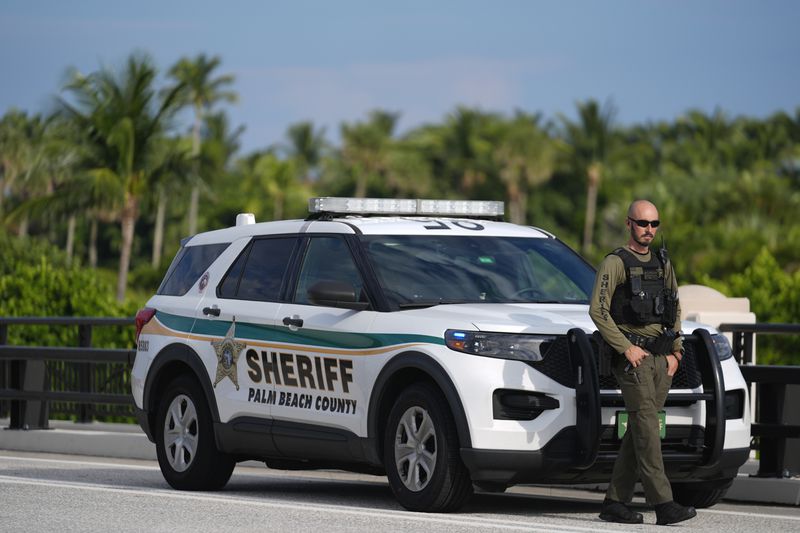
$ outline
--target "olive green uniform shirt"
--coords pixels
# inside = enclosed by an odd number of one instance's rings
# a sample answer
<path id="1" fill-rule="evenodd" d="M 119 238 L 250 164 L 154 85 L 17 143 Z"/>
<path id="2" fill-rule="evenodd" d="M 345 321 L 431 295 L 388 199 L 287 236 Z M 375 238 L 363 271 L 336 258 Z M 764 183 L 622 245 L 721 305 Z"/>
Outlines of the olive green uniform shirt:
<path id="1" fill-rule="evenodd" d="M 617 288 L 623 291 L 627 276 L 623 261 L 616 254 L 608 254 L 598 268 L 591 298 L 589 313 L 604 340 L 619 353 L 624 353 L 632 344 L 621 332 L 626 332 L 649 337 L 658 337 L 661 333 L 663 327 L 659 324 L 650 324 L 643 326 L 636 326 L 628 324 L 617 324 L 611 316 L 610 309 L 612 299 Z M 665 278 L 666 286 L 671 288 L 677 294 L 677 283 L 672 263 L 668 261 L 665 271 Z M 678 300 L 676 310 L 676 318 L 673 330 L 679 333 L 681 325 L 681 314 L 680 305 Z M 645 254 L 632 253 L 636 258 L 643 263 L 649 262 L 651 258 L 651 251 Z M 673 346 L 673 351 L 680 351 L 682 346 L 682 338 L 677 336 Z"/>

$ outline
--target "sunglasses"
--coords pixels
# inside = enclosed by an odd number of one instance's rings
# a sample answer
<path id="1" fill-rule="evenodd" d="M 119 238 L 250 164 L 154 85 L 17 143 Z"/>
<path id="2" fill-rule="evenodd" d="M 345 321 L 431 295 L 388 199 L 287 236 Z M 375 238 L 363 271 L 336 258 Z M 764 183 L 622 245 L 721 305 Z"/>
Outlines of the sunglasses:
<path id="1" fill-rule="evenodd" d="M 661 222 L 658 220 L 653 220 L 633 219 L 630 217 L 627 219 L 634 223 L 638 226 L 645 229 L 648 225 L 654 228 L 657 228 Z"/>

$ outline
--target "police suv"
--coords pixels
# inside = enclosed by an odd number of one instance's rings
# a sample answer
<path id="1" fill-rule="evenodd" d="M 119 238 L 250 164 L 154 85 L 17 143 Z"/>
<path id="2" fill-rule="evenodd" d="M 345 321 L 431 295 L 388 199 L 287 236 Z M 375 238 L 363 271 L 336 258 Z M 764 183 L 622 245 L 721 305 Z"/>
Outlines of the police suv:
<path id="1" fill-rule="evenodd" d="M 276 469 L 336 468 L 386 474 L 399 503 L 411 510 L 443 512 L 459 508 L 476 487 L 496 492 L 518 483 L 574 484 L 608 482 L 624 429 L 623 399 L 613 376 L 599 375 L 597 349 L 587 308 L 596 271 L 576 253 L 545 230 L 502 222 L 503 203 L 429 200 L 313 198 L 308 219 L 255 223 L 252 214 L 238 215 L 235 227 L 199 234 L 184 240 L 157 293 L 136 316 L 137 348 L 131 383 L 140 424 L 156 446 L 162 474 L 173 488 L 195 490 L 223 488 L 238 461 L 257 459 Z M 712 505 L 721 498 L 750 452 L 750 418 L 747 389 L 725 337 L 712 329 L 684 321 L 685 353 L 666 402 L 662 452 L 676 501 L 700 507 Z"/>

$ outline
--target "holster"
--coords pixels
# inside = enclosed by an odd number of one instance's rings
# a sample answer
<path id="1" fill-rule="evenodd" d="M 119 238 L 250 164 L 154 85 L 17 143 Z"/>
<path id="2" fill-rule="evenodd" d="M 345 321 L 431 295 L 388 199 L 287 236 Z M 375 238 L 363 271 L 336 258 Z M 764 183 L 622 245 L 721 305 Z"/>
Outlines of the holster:
<path id="1" fill-rule="evenodd" d="M 672 353 L 674 341 L 677 335 L 673 330 L 667 330 L 653 340 L 650 350 L 653 355 L 667 355 Z"/>
<path id="2" fill-rule="evenodd" d="M 678 334 L 672 330 L 666 330 L 657 337 L 647 337 L 625 332 L 622 332 L 628 340 L 633 344 L 645 349 L 654 355 L 666 355 L 671 354 L 674 341 Z"/>

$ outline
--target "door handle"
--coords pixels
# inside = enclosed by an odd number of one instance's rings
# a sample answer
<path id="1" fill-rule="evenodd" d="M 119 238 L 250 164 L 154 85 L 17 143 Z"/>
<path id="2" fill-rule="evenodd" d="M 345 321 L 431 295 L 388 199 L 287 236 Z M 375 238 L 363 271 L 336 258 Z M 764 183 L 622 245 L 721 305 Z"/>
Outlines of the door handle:
<path id="1" fill-rule="evenodd" d="M 285 326 L 295 327 L 299 328 L 303 326 L 303 319 L 302 319 L 295 315 L 294 317 L 284 317 L 282 321 Z"/>
<path id="2" fill-rule="evenodd" d="M 220 312 L 221 312 L 220 308 L 216 306 L 212 306 L 214 307 L 206 307 L 202 309 L 203 314 L 217 317 L 220 316 Z"/>

